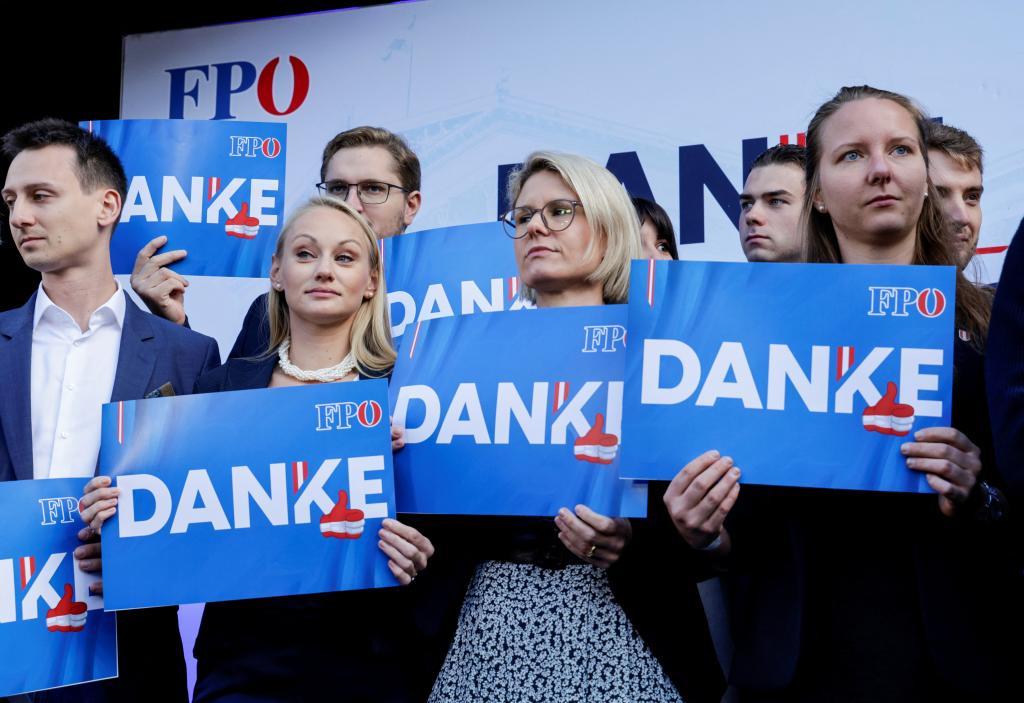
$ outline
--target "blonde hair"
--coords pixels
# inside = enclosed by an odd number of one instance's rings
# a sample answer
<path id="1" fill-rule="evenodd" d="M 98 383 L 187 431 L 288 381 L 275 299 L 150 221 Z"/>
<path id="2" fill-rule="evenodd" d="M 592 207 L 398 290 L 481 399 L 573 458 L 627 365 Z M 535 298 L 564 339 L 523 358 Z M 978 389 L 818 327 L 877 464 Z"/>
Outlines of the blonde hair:
<path id="1" fill-rule="evenodd" d="M 537 151 L 529 155 L 522 167 L 512 173 L 508 182 L 508 201 L 514 207 L 524 184 L 532 176 L 544 170 L 557 174 L 578 196 L 594 235 L 584 256 L 585 260 L 591 256 L 594 247 L 603 241 L 606 253 L 596 269 L 587 277 L 588 282 L 602 282 L 604 302 L 610 304 L 627 302 L 631 259 L 642 258 L 640 227 L 636 211 L 626 190 L 614 175 L 605 168 L 587 158 L 572 154 L 544 151 Z M 519 295 L 526 301 L 536 302 L 536 290 L 521 284 Z"/>
<path id="2" fill-rule="evenodd" d="M 275 255 L 279 260 L 283 253 L 285 241 L 298 218 L 316 208 L 323 207 L 335 210 L 353 219 L 365 236 L 371 276 L 376 277 L 377 289 L 372 298 L 363 300 L 355 315 L 351 329 L 350 348 L 358 369 L 364 376 L 385 376 L 394 364 L 396 356 L 391 337 L 387 297 L 378 240 L 373 230 L 365 218 L 340 199 L 328 196 L 316 196 L 297 208 L 286 220 L 279 235 L 275 249 Z M 268 294 L 267 309 L 270 334 L 269 344 L 265 356 L 275 353 L 281 343 L 290 337 L 290 313 L 284 293 L 277 290 L 272 286 Z"/>

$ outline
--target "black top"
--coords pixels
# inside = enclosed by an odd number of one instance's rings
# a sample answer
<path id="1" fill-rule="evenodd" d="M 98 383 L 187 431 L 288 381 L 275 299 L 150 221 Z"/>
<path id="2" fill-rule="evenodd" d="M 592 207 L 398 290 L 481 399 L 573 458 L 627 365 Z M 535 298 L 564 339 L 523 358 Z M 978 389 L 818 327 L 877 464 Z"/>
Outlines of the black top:
<path id="1" fill-rule="evenodd" d="M 195 701 L 316 701 L 329 692 L 332 700 L 423 701 L 427 697 L 449 644 L 460 591 L 453 595 L 445 583 L 438 583 L 448 572 L 433 560 L 411 586 L 207 604 L 194 651 L 199 666 Z M 234 359 L 198 380 L 195 392 L 265 388 L 269 383 L 277 360 L 274 356 L 261 359 Z M 429 520 L 413 520 L 403 516 L 402 521 L 414 525 L 430 538 Z"/>
<path id="2" fill-rule="evenodd" d="M 1011 685 L 1009 662 L 1016 653 L 1002 644 L 1001 634 L 1017 633 L 1013 572 L 1008 558 L 1007 525 L 988 522 L 975 504 L 964 505 L 955 519 L 940 514 L 936 496 L 792 489 L 745 486 L 727 523 L 734 542 L 728 584 L 735 649 L 731 682 L 743 690 L 742 700 L 839 701 L 972 700 L 996 697 Z M 998 484 L 988 427 L 981 354 L 957 338 L 954 348 L 955 364 L 952 423 L 982 449 L 983 480 Z"/>

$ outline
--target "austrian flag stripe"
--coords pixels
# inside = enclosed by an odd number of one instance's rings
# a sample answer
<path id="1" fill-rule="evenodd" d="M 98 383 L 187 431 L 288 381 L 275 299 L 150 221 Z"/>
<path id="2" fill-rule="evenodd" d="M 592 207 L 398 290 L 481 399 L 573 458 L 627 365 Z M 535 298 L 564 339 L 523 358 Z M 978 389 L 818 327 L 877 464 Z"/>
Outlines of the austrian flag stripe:
<path id="1" fill-rule="evenodd" d="M 34 574 L 35 568 L 35 561 L 34 557 L 22 557 L 20 560 L 20 568 L 21 584 L 23 589 L 27 587 Z"/>
<path id="2" fill-rule="evenodd" d="M 308 475 L 308 464 L 304 461 L 293 462 L 293 492 L 298 494 L 301 487 L 304 483 Z"/>
<path id="3" fill-rule="evenodd" d="M 837 350 L 836 380 L 841 379 L 853 367 L 855 359 L 854 354 L 854 347 L 850 346 L 839 346 Z"/>
<path id="4" fill-rule="evenodd" d="M 515 299 L 518 294 L 519 288 L 519 281 L 518 277 L 510 277 L 508 280 L 508 299 L 511 301 Z"/>
<path id="5" fill-rule="evenodd" d="M 569 386 L 568 382 L 560 381 L 555 383 L 554 390 L 554 395 L 552 409 L 553 412 L 557 412 L 566 401 L 568 399 L 569 391 Z"/>
<path id="6" fill-rule="evenodd" d="M 210 177 L 208 180 L 208 199 L 213 199 L 216 194 L 220 189 L 220 177 Z"/>
<path id="7" fill-rule="evenodd" d="M 422 320 L 417 323 L 414 333 L 411 345 L 410 344 L 409 358 L 412 359 L 414 355 L 415 349 L 420 331 Z"/>
<path id="8" fill-rule="evenodd" d="M 655 264 L 655 259 L 650 259 L 648 265 L 647 301 L 650 307 L 653 307 L 654 297 L 654 286 Z"/>

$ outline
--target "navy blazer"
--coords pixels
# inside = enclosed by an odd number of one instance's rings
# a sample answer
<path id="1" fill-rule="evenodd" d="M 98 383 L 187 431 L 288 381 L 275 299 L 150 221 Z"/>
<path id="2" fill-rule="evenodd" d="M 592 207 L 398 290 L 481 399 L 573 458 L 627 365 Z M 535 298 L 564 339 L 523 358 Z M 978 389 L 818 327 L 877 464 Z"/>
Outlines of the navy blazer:
<path id="1" fill-rule="evenodd" d="M 119 613 L 118 620 L 119 678 L 35 694 L 33 701 L 53 703 L 60 701 L 97 703 L 147 701 L 182 703 L 188 700 L 183 650 L 177 627 L 176 608 L 159 608 Z M 117 368 L 111 395 L 111 401 L 139 399 L 165 383 L 170 382 L 176 394 L 190 394 L 198 375 L 219 365 L 219 350 L 215 340 L 141 311 L 126 294 L 126 305 Z M 35 293 L 23 307 L 0 314 L 0 481 L 33 479 L 33 468 L 31 413 L 31 373 L 32 327 L 36 298 Z"/>
<path id="2" fill-rule="evenodd" d="M 251 304 L 244 318 L 242 327 L 229 354 L 229 359 L 255 357 L 265 352 L 269 344 L 269 323 L 267 317 L 267 302 L 268 294 L 264 293 L 256 298 Z"/>
<path id="3" fill-rule="evenodd" d="M 169 381 L 177 395 L 190 393 L 198 376 L 220 364 L 219 350 L 215 340 L 142 311 L 125 293 L 126 306 L 117 367 L 110 401 L 139 399 Z M 0 429 L 0 481 L 33 478 L 33 464 L 30 391 L 31 369 L 32 325 L 37 293 L 21 308 L 0 313 Z"/>
<path id="4" fill-rule="evenodd" d="M 1024 220 L 1022 220 L 1006 256 L 993 305 L 986 354 L 986 375 L 991 422 L 997 460 L 1012 503 L 1024 500 Z"/>

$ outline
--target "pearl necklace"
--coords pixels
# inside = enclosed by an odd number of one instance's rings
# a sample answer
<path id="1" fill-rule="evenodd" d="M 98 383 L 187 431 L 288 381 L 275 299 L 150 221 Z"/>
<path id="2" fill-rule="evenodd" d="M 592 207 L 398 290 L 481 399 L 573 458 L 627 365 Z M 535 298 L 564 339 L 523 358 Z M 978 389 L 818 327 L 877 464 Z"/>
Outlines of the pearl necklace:
<path id="1" fill-rule="evenodd" d="M 293 364 L 290 360 L 288 353 L 290 346 L 290 339 L 286 339 L 280 345 L 278 351 L 279 360 L 278 365 L 284 374 L 298 380 L 306 382 L 314 381 L 327 383 L 340 380 L 351 373 L 357 367 L 351 352 L 344 357 L 341 362 L 334 366 L 326 368 L 309 371 L 301 369 Z"/>

